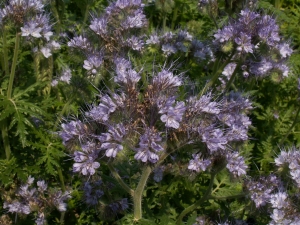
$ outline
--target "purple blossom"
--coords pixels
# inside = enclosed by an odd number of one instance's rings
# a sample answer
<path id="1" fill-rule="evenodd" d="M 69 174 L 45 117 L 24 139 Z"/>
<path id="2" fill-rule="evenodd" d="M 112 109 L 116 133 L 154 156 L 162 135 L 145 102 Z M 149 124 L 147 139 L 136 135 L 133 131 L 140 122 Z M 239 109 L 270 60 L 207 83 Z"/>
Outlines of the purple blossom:
<path id="1" fill-rule="evenodd" d="M 152 84 L 153 82 L 153 86 L 158 86 L 159 89 L 165 90 L 171 88 L 180 87 L 178 86 L 182 85 L 182 79 L 178 76 L 174 76 L 172 72 L 164 69 L 156 75 L 153 79 Z"/>
<path id="2" fill-rule="evenodd" d="M 70 68 L 66 67 L 67 68 L 64 68 L 60 77 L 59 78 L 60 81 L 65 82 L 68 84 L 69 84 L 71 79 L 72 75 Z"/>
<path id="3" fill-rule="evenodd" d="M 201 154 L 192 154 L 193 158 L 194 159 L 190 160 L 188 167 L 189 170 L 192 170 L 197 172 L 206 171 L 206 170 L 211 164 L 211 160 L 209 159 L 205 159 L 201 158 Z"/>
<path id="4" fill-rule="evenodd" d="M 156 34 L 152 34 L 152 36 L 151 34 L 148 40 L 146 40 L 146 44 L 150 45 L 151 44 L 155 44 L 153 45 L 158 44 L 160 44 L 160 40 L 158 36 Z"/>
<path id="5" fill-rule="evenodd" d="M 212 100 L 212 95 L 213 94 L 209 93 L 205 95 L 202 95 L 198 100 L 197 97 L 190 97 L 189 102 L 189 110 L 192 112 L 200 114 L 198 113 L 220 114 L 220 104 Z"/>
<path id="6" fill-rule="evenodd" d="M 101 149 L 105 150 L 106 151 L 105 155 L 108 157 L 112 157 L 115 158 L 118 152 L 119 152 L 124 149 L 123 148 L 122 143 L 123 143 L 123 139 L 126 133 L 126 129 L 122 123 L 118 124 L 114 127 L 110 126 L 107 133 L 104 133 L 97 137 L 101 142 Z"/>
<path id="7" fill-rule="evenodd" d="M 87 60 L 84 60 L 84 63 L 83 68 L 87 70 L 92 72 L 94 74 L 96 73 L 98 68 L 102 65 L 103 61 L 103 56 L 101 52 L 100 54 L 94 55 L 92 55 L 88 56 Z"/>
<path id="8" fill-rule="evenodd" d="M 63 143 L 64 145 L 70 140 L 76 137 L 76 138 L 78 137 L 79 139 L 85 135 L 86 134 L 85 127 L 85 126 L 81 121 L 77 120 L 78 121 L 72 121 L 68 123 L 62 123 L 61 126 L 63 130 L 59 132 L 59 136 L 63 139 Z"/>
<path id="9" fill-rule="evenodd" d="M 167 100 L 165 104 L 160 106 L 159 109 L 159 113 L 163 115 L 160 118 L 162 122 L 164 122 L 166 127 L 171 127 L 175 129 L 177 129 L 179 128 L 182 117 L 186 109 L 185 104 L 184 102 L 177 102 L 175 106 L 173 106 L 175 103 L 175 99 L 176 98 L 172 97 L 168 99 Z"/>
<path id="10" fill-rule="evenodd" d="M 208 148 L 211 152 L 212 153 L 220 149 L 225 150 L 227 144 L 227 140 L 222 130 L 220 129 L 212 129 L 214 130 L 209 129 L 203 133 L 202 136 L 202 141 L 205 142 Z"/>
<path id="11" fill-rule="evenodd" d="M 273 65 L 272 62 L 269 61 L 265 58 L 263 58 L 260 62 L 252 63 L 250 66 L 250 72 L 257 76 L 263 77 L 261 76 L 266 76 L 268 72 L 272 69 L 273 69 Z"/>
<path id="12" fill-rule="evenodd" d="M 193 40 L 193 36 L 186 31 L 184 30 L 180 30 L 178 33 L 178 40 L 181 41 L 191 41 Z"/>
<path id="13" fill-rule="evenodd" d="M 244 9 L 246 10 L 242 10 L 240 14 L 242 16 L 239 19 L 239 21 L 246 25 L 249 25 L 254 19 L 255 21 L 255 19 L 260 17 L 260 14 L 254 13 L 256 12 L 252 12 L 248 9 Z"/>
<path id="14" fill-rule="evenodd" d="M 43 36 L 40 34 L 42 30 L 42 28 L 38 26 L 40 25 L 34 21 L 30 21 L 26 23 L 25 23 L 24 27 L 21 27 L 22 35 L 23 36 L 28 36 L 26 37 L 31 36 L 37 38 L 39 38 Z"/>
<path id="15" fill-rule="evenodd" d="M 249 53 L 247 52 L 253 53 L 253 45 L 251 43 L 251 37 L 248 35 L 242 32 L 241 32 L 239 37 L 236 37 L 235 40 L 236 44 L 238 44 L 237 50 L 241 52 L 244 52 Z"/>
<path id="16" fill-rule="evenodd" d="M 40 51 L 41 51 L 41 53 L 45 56 L 43 57 L 48 58 L 52 55 L 51 50 L 50 48 L 46 47 L 42 47 Z"/>
<path id="17" fill-rule="evenodd" d="M 133 50 L 140 51 L 143 49 L 144 44 L 143 40 L 138 38 L 139 37 L 133 36 L 129 38 L 129 40 L 128 38 L 126 42 L 128 47 L 132 48 Z"/>
<path id="18" fill-rule="evenodd" d="M 123 107 L 123 104 L 126 98 L 125 94 L 123 93 L 120 95 L 113 93 L 111 97 L 110 96 L 106 94 L 101 97 L 100 100 L 100 104 L 97 106 L 92 106 L 91 110 L 85 113 L 85 115 L 93 119 L 93 120 L 105 122 L 109 119 L 110 114 L 114 112 L 118 107 Z"/>
<path id="19" fill-rule="evenodd" d="M 283 44 L 280 44 L 276 47 L 279 49 L 280 53 L 283 58 L 287 58 L 286 57 L 291 55 L 293 51 L 290 47 L 289 44 L 285 43 L 281 43 Z"/>
<path id="20" fill-rule="evenodd" d="M 99 168 L 100 167 L 100 163 L 96 161 L 98 157 L 99 149 L 97 149 L 97 147 L 94 143 L 88 142 L 89 143 L 83 145 L 82 143 L 81 147 L 82 151 L 75 151 L 74 154 L 74 159 L 75 163 L 73 165 L 73 171 L 75 172 L 79 172 L 84 175 L 92 175 L 95 173 L 95 169 Z"/>
<path id="21" fill-rule="evenodd" d="M 107 29 L 108 19 L 104 17 L 100 17 L 102 18 L 94 18 L 92 21 L 90 26 L 89 26 L 91 30 L 92 30 L 98 35 L 103 35 L 107 33 Z"/>
<path id="22" fill-rule="evenodd" d="M 148 161 L 152 163 L 156 163 L 159 159 L 159 157 L 157 153 L 163 151 L 164 149 L 161 145 L 162 139 L 159 133 L 150 128 L 146 128 L 145 133 L 142 135 L 140 137 L 139 147 L 136 150 L 137 152 L 134 157 L 137 160 L 141 160 L 142 162 L 146 162 Z"/>
<path id="23" fill-rule="evenodd" d="M 240 156 L 238 152 L 234 152 L 230 153 L 230 152 L 226 154 L 227 164 L 226 166 L 228 170 L 236 176 L 240 176 L 246 174 L 246 170 L 248 167 L 245 163 L 244 158 L 241 156 Z"/>
<path id="24" fill-rule="evenodd" d="M 223 30 L 219 29 L 216 34 L 214 34 L 215 39 L 221 43 L 225 42 L 226 41 L 227 41 L 233 37 L 233 33 L 234 29 L 232 26 L 226 26 L 222 29 Z"/>
<path id="25" fill-rule="evenodd" d="M 128 16 L 126 20 L 122 23 L 122 27 L 126 29 L 131 28 L 140 28 L 144 27 L 147 23 L 147 21 L 146 17 L 143 12 L 142 9 L 139 8 L 133 12 L 133 16 Z"/>
<path id="26" fill-rule="evenodd" d="M 70 47 L 83 49 L 88 50 L 92 49 L 91 48 L 91 45 L 87 38 L 84 37 L 80 35 L 81 36 L 75 37 L 68 42 L 68 46 Z"/>
<path id="27" fill-rule="evenodd" d="M 70 192 L 69 191 L 63 192 L 59 190 L 55 192 L 53 198 L 53 202 L 57 209 L 61 212 L 65 212 L 66 210 L 67 204 L 64 202 L 68 199 L 71 198 Z"/>
<path id="28" fill-rule="evenodd" d="M 8 208 L 8 211 L 12 213 L 17 213 L 26 214 L 26 215 L 30 214 L 31 211 L 29 205 L 20 203 L 21 202 L 15 201 L 17 202 L 14 202 L 10 204 L 4 203 L 3 209 L 4 208 Z"/>
<path id="29" fill-rule="evenodd" d="M 162 46 L 162 50 L 165 55 L 168 56 L 177 52 L 177 48 L 173 45 L 168 43 L 167 44 L 163 44 Z"/>

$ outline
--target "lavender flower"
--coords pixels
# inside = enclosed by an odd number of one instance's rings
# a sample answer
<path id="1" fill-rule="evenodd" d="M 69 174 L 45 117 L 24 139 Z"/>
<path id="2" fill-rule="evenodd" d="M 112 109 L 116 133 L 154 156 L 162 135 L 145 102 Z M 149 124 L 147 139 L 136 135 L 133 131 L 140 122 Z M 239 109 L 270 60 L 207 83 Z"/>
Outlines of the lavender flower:
<path id="1" fill-rule="evenodd" d="M 200 114 L 201 113 L 215 114 L 219 114 L 220 112 L 220 106 L 218 102 L 212 101 L 212 94 L 210 93 L 206 93 L 208 94 L 201 96 L 198 100 L 197 97 L 190 97 L 189 102 L 189 110 L 194 113 Z"/>
<path id="2" fill-rule="evenodd" d="M 168 56 L 177 52 L 177 48 L 173 45 L 171 44 L 165 44 L 163 45 L 162 46 L 162 50 L 165 55 Z"/>
<path id="3" fill-rule="evenodd" d="M 91 49 L 91 45 L 87 38 L 82 36 L 77 36 L 79 37 L 75 37 L 68 42 L 68 46 L 70 47 L 83 49 L 84 50 L 89 50 Z"/>
<path id="4" fill-rule="evenodd" d="M 81 138 L 85 135 L 85 127 L 83 123 L 81 121 L 77 120 L 78 121 L 72 121 L 68 123 L 65 123 L 61 124 L 61 126 L 63 130 L 59 132 L 59 136 L 63 139 L 63 143 L 65 146 L 67 142 L 72 139 L 76 137 Z"/>
<path id="5" fill-rule="evenodd" d="M 34 21 L 30 21 L 23 26 L 25 27 L 21 27 L 22 35 L 23 36 L 31 36 L 37 38 L 39 38 L 43 36 L 39 33 L 43 30 L 42 29 L 41 27 L 37 27 L 40 25 L 38 24 Z"/>
<path id="6" fill-rule="evenodd" d="M 209 129 L 203 133 L 202 137 L 202 141 L 205 142 L 208 148 L 211 152 L 212 153 L 220 149 L 223 150 L 225 150 L 227 144 L 227 140 L 222 130 L 220 129 L 212 129 L 214 130 Z"/>
<path id="7" fill-rule="evenodd" d="M 100 54 L 94 55 L 96 54 L 88 56 L 87 60 L 84 60 L 84 63 L 83 68 L 89 71 L 93 74 L 96 74 L 98 68 L 102 65 L 103 61 L 103 57 L 101 52 Z"/>
<path id="8" fill-rule="evenodd" d="M 75 172 L 79 172 L 84 175 L 92 175 L 95 173 L 95 169 L 99 168 L 100 167 L 100 163 L 96 161 L 98 157 L 99 150 L 95 144 L 90 142 L 86 143 L 88 144 L 83 144 L 81 145 L 82 151 L 75 151 L 74 154 L 74 159 L 75 163 L 73 165 L 73 171 Z"/>
<path id="9" fill-rule="evenodd" d="M 189 170 L 192 170 L 197 172 L 206 171 L 207 168 L 211 165 L 211 161 L 210 159 L 206 159 L 200 158 L 201 156 L 201 154 L 192 154 L 193 158 L 194 159 L 190 160 L 188 167 Z"/>
<path id="10" fill-rule="evenodd" d="M 126 133 L 126 129 L 122 123 L 118 124 L 114 127 L 110 126 L 107 133 L 105 133 L 101 134 L 98 138 L 102 143 L 100 148 L 106 151 L 106 156 L 115 158 L 118 152 L 119 152 L 124 149 L 123 148 L 122 144 L 123 142 L 123 137 L 124 137 Z"/>
<path id="11" fill-rule="evenodd" d="M 160 39 L 159 38 L 156 34 L 152 34 L 152 36 L 151 34 L 148 40 L 146 40 L 146 44 L 148 45 L 153 44 L 153 45 L 158 44 L 160 43 Z"/>
<path id="12" fill-rule="evenodd" d="M 171 127 L 177 129 L 178 129 L 182 120 L 182 117 L 186 109 L 185 104 L 184 102 L 177 102 L 175 106 L 172 106 L 175 104 L 175 100 L 174 97 L 170 97 L 172 98 L 167 99 L 166 103 L 163 105 L 159 107 L 159 113 L 163 115 L 160 118 L 162 122 L 164 122 L 166 127 Z"/>
<path id="13" fill-rule="evenodd" d="M 133 16 L 128 16 L 126 20 L 121 24 L 123 28 L 127 29 L 130 28 L 140 28 L 144 27 L 147 23 L 147 21 L 146 17 L 143 12 L 142 9 L 137 9 L 137 10 L 133 12 Z"/>
<path id="14" fill-rule="evenodd" d="M 287 58 L 286 57 L 291 55 L 293 51 L 287 43 L 285 43 L 278 45 L 277 49 L 278 48 L 280 52 L 280 53 L 283 58 Z"/>
<path id="15" fill-rule="evenodd" d="M 128 47 L 132 48 L 132 49 L 137 51 L 141 51 L 143 48 L 144 43 L 143 40 L 142 40 L 135 36 L 130 37 L 129 40 L 128 38 L 126 42 Z"/>
<path id="16" fill-rule="evenodd" d="M 122 108 L 126 97 L 124 93 L 123 93 L 120 95 L 114 93 L 111 98 L 110 96 L 106 94 L 102 96 L 100 100 L 100 104 L 97 106 L 92 106 L 91 110 L 90 111 L 85 113 L 86 115 L 96 121 L 100 121 L 105 122 L 109 119 L 110 114 L 114 112 L 118 107 L 121 107 Z"/>
<path id="17" fill-rule="evenodd" d="M 26 215 L 31 213 L 31 211 L 29 205 L 20 203 L 21 202 L 15 201 L 17 202 L 14 202 L 10 204 L 4 203 L 3 209 L 4 207 L 4 209 L 8 208 L 8 211 L 12 213 L 17 213 L 26 214 Z"/>
<path id="18" fill-rule="evenodd" d="M 228 170 L 236 176 L 240 176 L 246 174 L 246 170 L 248 167 L 245 163 L 244 159 L 241 155 L 240 157 L 238 152 L 233 152 L 231 153 L 227 153 L 226 157 L 227 161 L 227 165 L 226 166 Z"/>
<path id="19" fill-rule="evenodd" d="M 239 37 L 236 37 L 235 40 L 236 44 L 238 44 L 237 50 L 241 52 L 242 52 L 249 53 L 247 52 L 253 53 L 253 45 L 251 43 L 251 37 L 248 35 L 242 32 L 241 32 Z"/>
<path id="20" fill-rule="evenodd" d="M 172 72 L 164 69 L 160 72 L 154 77 L 152 82 L 153 84 L 153 86 L 157 86 L 158 88 L 163 90 L 171 88 L 174 88 L 179 86 L 182 85 L 182 81 L 180 77 L 178 76 L 174 76 Z"/>
<path id="21" fill-rule="evenodd" d="M 134 157 L 137 160 L 141 160 L 142 162 L 146 162 L 148 161 L 152 163 L 156 163 L 159 159 L 159 155 L 156 153 L 163 151 L 164 149 L 161 145 L 162 139 L 159 133 L 158 133 L 154 130 L 150 128 L 146 128 L 144 134 L 140 136 L 139 148 L 136 149 L 137 152 Z"/>
<path id="22" fill-rule="evenodd" d="M 108 19 L 109 18 L 103 17 L 99 18 L 94 18 L 92 21 L 90 26 L 89 26 L 91 30 L 92 30 L 98 35 L 103 35 L 107 33 L 107 29 Z"/>
<path id="23" fill-rule="evenodd" d="M 220 42 L 222 43 L 226 41 L 227 41 L 233 37 L 233 27 L 231 26 L 226 26 L 221 30 L 220 28 L 215 35 L 214 33 L 215 40 Z"/>

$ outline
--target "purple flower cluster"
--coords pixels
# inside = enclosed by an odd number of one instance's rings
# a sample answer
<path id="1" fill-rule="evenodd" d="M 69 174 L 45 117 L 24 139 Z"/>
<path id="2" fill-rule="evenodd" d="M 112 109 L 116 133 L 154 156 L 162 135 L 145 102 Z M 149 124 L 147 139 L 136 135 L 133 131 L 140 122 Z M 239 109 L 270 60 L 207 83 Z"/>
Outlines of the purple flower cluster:
<path id="1" fill-rule="evenodd" d="M 238 176 L 244 175 L 246 174 L 246 170 L 248 167 L 245 163 L 244 158 L 241 156 L 240 156 L 238 152 L 228 152 L 226 156 L 227 162 L 226 168 L 227 166 L 227 168 L 233 175 Z"/>
<path id="2" fill-rule="evenodd" d="M 127 131 L 126 130 L 125 126 L 121 123 L 119 123 L 114 126 L 110 126 L 107 133 L 102 133 L 98 138 L 101 143 L 101 149 L 106 151 L 105 155 L 108 157 L 113 157 L 114 159 L 119 151 L 123 150 L 123 138 L 126 134 Z"/>
<path id="3" fill-rule="evenodd" d="M 180 30 L 175 33 L 171 32 L 167 32 L 159 35 L 155 33 L 150 35 L 148 39 L 144 43 L 151 48 L 155 47 L 160 49 L 162 51 L 163 55 L 167 57 L 174 54 L 178 52 L 186 53 L 190 53 L 194 57 L 199 60 L 203 60 L 208 58 L 213 59 L 213 55 L 212 50 L 209 46 L 196 39 L 190 34 L 184 30 Z"/>
<path id="4" fill-rule="evenodd" d="M 99 168 L 100 167 L 100 163 L 96 161 L 99 153 L 99 146 L 97 146 L 93 143 L 89 142 L 85 144 L 81 144 L 81 147 L 82 151 L 75 151 L 74 153 L 74 157 L 73 157 L 75 162 L 73 165 L 73 172 L 79 172 L 84 175 L 92 175 L 95 173 L 95 169 Z"/>
<path id="5" fill-rule="evenodd" d="M 135 154 L 134 158 L 141 161 L 145 163 L 146 162 L 156 163 L 159 159 L 159 157 L 158 153 L 164 150 L 164 148 L 160 145 L 162 141 L 162 139 L 159 133 L 154 130 L 150 128 L 145 128 L 145 132 L 144 134 L 140 136 L 139 146 L 136 150 L 137 153 Z"/>
<path id="6" fill-rule="evenodd" d="M 295 181 L 298 187 L 300 187 L 300 151 L 294 147 L 293 147 L 287 151 L 281 151 L 277 158 L 275 159 L 275 163 L 279 168 L 284 169 L 285 166 L 288 167 L 291 178 Z"/>
<path id="7" fill-rule="evenodd" d="M 44 6 L 43 1 L 39 0 L 12 0 L 2 9 L 0 9 L 0 24 L 4 23 L 8 20 L 12 20 L 21 30 L 21 36 L 25 37 L 27 41 L 32 42 L 35 46 L 33 50 L 35 52 L 39 52 L 46 58 L 50 57 L 53 51 L 60 49 L 60 44 L 52 39 L 53 33 L 51 30 L 52 26 L 50 23 L 50 16 L 44 12 Z M 41 38 L 42 42 L 37 40 Z"/>
<path id="8" fill-rule="evenodd" d="M 23 214 L 27 215 L 33 212 L 37 211 L 36 220 L 35 219 L 36 224 L 41 225 L 45 225 L 46 223 L 45 214 L 49 212 L 51 208 L 55 208 L 62 212 L 66 211 L 67 204 L 64 202 L 71 197 L 69 192 L 64 192 L 64 194 L 61 190 L 53 189 L 49 189 L 45 181 L 43 180 L 37 181 L 36 186 L 37 187 L 33 187 L 34 178 L 28 177 L 27 182 L 20 187 L 15 197 L 17 199 L 9 199 L 9 201 L 4 202 L 3 208 L 8 210 L 8 212 L 12 213 Z"/>
<path id="9" fill-rule="evenodd" d="M 246 182 L 246 186 L 250 193 L 250 197 L 252 201 L 254 201 L 255 204 L 257 208 L 264 206 L 269 203 L 273 192 L 274 192 L 279 189 L 282 189 L 282 184 L 280 180 L 274 175 L 271 175 L 267 177 L 261 177 L 257 180 L 251 180 Z"/>
<path id="10" fill-rule="evenodd" d="M 140 52 L 144 47 L 144 41 L 140 36 L 136 36 L 140 30 L 147 25 L 147 19 L 143 12 L 143 4 L 138 0 L 134 1 L 126 0 L 111 2 L 110 4 L 100 16 L 93 16 L 91 23 L 89 27 L 91 32 L 89 32 L 84 36 L 76 36 L 68 42 L 68 46 L 78 50 L 86 56 L 83 67 L 88 73 L 93 75 L 97 74 L 102 65 L 105 60 L 112 62 L 114 58 L 122 57 L 120 56 L 129 49 Z M 101 44 L 96 44 L 92 42 L 94 36 L 99 39 Z"/>
<path id="11" fill-rule="evenodd" d="M 206 171 L 206 170 L 211 164 L 212 163 L 210 159 L 206 159 L 200 158 L 201 156 L 201 154 L 193 154 L 193 159 L 189 161 L 188 169 L 191 170 L 198 172 L 202 171 Z"/>
<path id="12" fill-rule="evenodd" d="M 214 35 L 215 40 L 214 44 L 223 50 L 227 46 L 234 45 L 232 51 L 238 52 L 231 57 L 232 62 L 229 63 L 225 68 L 222 74 L 226 76 L 227 80 L 232 75 L 233 67 L 236 67 L 237 63 L 243 55 L 243 61 L 240 69 L 243 71 L 243 75 L 248 77 L 249 73 L 258 77 L 263 77 L 269 74 L 273 71 L 280 73 L 284 77 L 288 76 L 288 72 L 289 70 L 286 64 L 286 59 L 292 54 L 292 50 L 289 45 L 289 44 L 282 41 L 279 35 L 279 28 L 274 19 L 268 15 L 263 15 L 247 9 L 241 11 L 241 12 L 236 20 L 229 22 L 229 24 L 218 30 Z M 275 55 L 272 58 L 271 55 Z"/>

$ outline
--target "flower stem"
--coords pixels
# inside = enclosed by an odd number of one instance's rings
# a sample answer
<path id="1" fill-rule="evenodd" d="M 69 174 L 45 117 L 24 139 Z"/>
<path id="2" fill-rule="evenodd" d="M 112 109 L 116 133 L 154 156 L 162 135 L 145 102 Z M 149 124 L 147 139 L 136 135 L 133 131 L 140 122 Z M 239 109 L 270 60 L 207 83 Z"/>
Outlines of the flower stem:
<path id="1" fill-rule="evenodd" d="M 112 163 L 108 163 L 107 165 L 111 172 L 114 177 L 118 182 L 124 189 L 126 191 L 132 196 L 134 195 L 134 191 L 124 182 L 118 173 L 115 169 L 111 164 Z"/>
<path id="2" fill-rule="evenodd" d="M 182 220 L 186 215 L 194 210 L 199 206 L 205 201 L 211 198 L 211 193 L 213 188 L 214 180 L 215 177 L 217 173 L 216 172 L 212 172 L 210 181 L 209 186 L 205 193 L 202 197 L 202 198 L 182 211 L 178 218 L 176 222 L 177 225 L 180 225 L 182 221 Z"/>
<path id="3" fill-rule="evenodd" d="M 15 74 L 15 70 L 16 68 L 18 55 L 20 42 L 20 33 L 17 33 L 16 36 L 15 46 L 13 58 L 11 69 L 9 83 L 7 93 L 7 98 L 10 99 L 11 99 L 13 85 Z"/>
<path id="4" fill-rule="evenodd" d="M 13 84 L 15 75 L 15 71 L 17 62 L 19 48 L 20 42 L 20 34 L 18 33 L 17 32 L 16 36 L 14 53 L 9 80 L 8 88 L 7 93 L 7 99 L 11 99 Z M 11 151 L 8 134 L 8 127 L 7 120 L 3 120 L 1 124 L 1 131 L 5 152 L 7 161 L 10 157 L 11 153 Z M 8 56 L 6 42 L 6 36 L 4 31 L 3 38 L 3 47 L 5 74 L 7 75 L 9 74 L 8 61 Z"/>
<path id="5" fill-rule="evenodd" d="M 133 198 L 134 204 L 134 220 L 137 221 L 141 219 L 142 217 L 142 195 L 146 184 L 150 174 L 151 174 L 152 170 L 150 166 L 146 166 L 143 170 L 142 175 L 139 182 L 137 187 L 135 191 L 134 192 Z"/>

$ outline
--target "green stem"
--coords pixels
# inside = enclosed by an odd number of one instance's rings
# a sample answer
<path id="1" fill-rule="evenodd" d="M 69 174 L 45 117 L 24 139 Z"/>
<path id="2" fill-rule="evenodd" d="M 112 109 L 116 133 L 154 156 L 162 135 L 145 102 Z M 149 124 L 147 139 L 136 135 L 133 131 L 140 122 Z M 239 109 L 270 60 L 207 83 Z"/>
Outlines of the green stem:
<path id="1" fill-rule="evenodd" d="M 214 180 L 215 177 L 217 173 L 216 172 L 212 172 L 210 181 L 209 186 L 205 193 L 202 197 L 202 198 L 182 211 L 178 218 L 176 222 L 177 225 L 179 225 L 181 224 L 183 219 L 186 215 L 194 210 L 199 206 L 205 201 L 211 198 L 211 193 L 213 188 Z"/>
<path id="2" fill-rule="evenodd" d="M 66 191 L 65 182 L 64 184 L 64 179 L 61 168 L 58 167 L 57 170 L 58 174 L 61 184 L 62 191 L 65 192 Z"/>
<path id="3" fill-rule="evenodd" d="M 166 25 L 167 17 L 165 12 L 163 16 L 163 21 L 162 28 L 163 32 L 166 32 Z"/>
<path id="4" fill-rule="evenodd" d="M 132 196 L 134 196 L 134 192 L 122 179 L 118 173 L 115 169 L 111 164 L 112 163 L 109 163 L 107 164 L 111 172 L 114 177 L 118 182 L 124 189 L 126 191 Z"/>
<path id="5" fill-rule="evenodd" d="M 179 5 L 176 5 L 174 11 L 173 10 L 173 15 L 171 25 L 171 29 L 174 30 L 175 24 L 177 18 Z"/>
<path id="6" fill-rule="evenodd" d="M 10 99 L 11 99 L 13 85 L 15 74 L 15 70 L 16 68 L 18 55 L 20 42 L 20 33 L 17 33 L 16 36 L 15 46 L 13 58 L 11 69 L 9 83 L 7 93 L 7 98 Z"/>
<path id="7" fill-rule="evenodd" d="M 2 120 L 1 126 L 1 130 L 3 142 L 5 151 L 6 159 L 8 160 L 10 159 L 11 151 L 9 140 L 8 134 L 7 121 L 8 120 L 4 120 L 3 122 Z"/>
<path id="8" fill-rule="evenodd" d="M 140 180 L 136 189 L 134 192 L 133 198 L 134 204 L 134 220 L 137 221 L 141 219 L 142 217 L 142 195 L 146 184 L 150 174 L 151 174 L 152 170 L 150 166 L 146 166 L 143 170 Z"/>
<path id="9" fill-rule="evenodd" d="M 3 28 L 3 47 L 2 45 L 3 52 L 3 56 L 4 66 L 5 76 L 7 76 L 8 78 L 9 74 L 9 63 L 8 52 L 7 48 L 6 33 L 5 28 Z"/>

